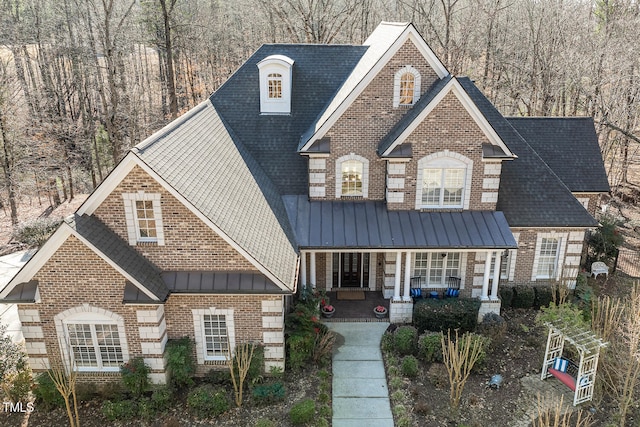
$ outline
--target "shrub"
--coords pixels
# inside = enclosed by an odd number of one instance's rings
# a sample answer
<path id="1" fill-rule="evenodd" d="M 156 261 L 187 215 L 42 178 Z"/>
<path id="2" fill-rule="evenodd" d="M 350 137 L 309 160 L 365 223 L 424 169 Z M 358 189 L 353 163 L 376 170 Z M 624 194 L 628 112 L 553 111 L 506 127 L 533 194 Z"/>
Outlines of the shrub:
<path id="1" fill-rule="evenodd" d="M 153 391 L 151 398 L 151 405 L 154 410 L 157 411 L 163 412 L 169 408 L 171 404 L 172 398 L 172 393 L 170 389 L 166 386 L 162 386 Z"/>
<path id="2" fill-rule="evenodd" d="M 29 391 L 30 385 L 30 371 L 27 362 L 27 356 L 21 345 L 14 343 L 12 337 L 6 333 L 8 327 L 0 324 L 0 398 L 3 394 L 14 402 L 20 400 Z"/>
<path id="3" fill-rule="evenodd" d="M 294 370 L 298 370 L 305 366 L 309 361 L 315 346 L 315 339 L 314 335 L 306 333 L 308 334 L 297 334 L 289 336 L 287 340 L 288 359 L 290 368 Z"/>
<path id="4" fill-rule="evenodd" d="M 148 390 L 150 385 L 149 377 L 150 369 L 144 362 L 143 357 L 136 357 L 121 366 L 120 371 L 122 377 L 122 381 L 125 387 L 134 398 L 138 398 L 142 396 L 144 392 Z"/>
<path id="5" fill-rule="evenodd" d="M 144 397 L 143 398 L 136 400 L 137 414 L 140 418 L 144 420 L 149 421 L 155 417 L 156 413 L 155 408 L 154 408 L 150 398 Z"/>
<path id="6" fill-rule="evenodd" d="M 395 349 L 399 354 L 404 355 L 414 355 L 417 350 L 417 345 L 418 333 L 416 328 L 412 326 L 399 326 L 394 333 L 394 345 Z"/>
<path id="7" fill-rule="evenodd" d="M 506 309 L 511 308 L 514 293 L 513 292 L 513 287 L 509 286 L 500 286 L 498 290 L 501 302 L 501 305 L 502 309 Z"/>
<path id="8" fill-rule="evenodd" d="M 404 376 L 410 378 L 415 378 L 418 374 L 418 361 L 415 356 L 411 355 L 407 355 L 409 356 L 404 357 L 402 361 L 402 365 L 401 369 Z"/>
<path id="9" fill-rule="evenodd" d="M 282 382 L 278 381 L 270 384 L 266 384 L 257 386 L 253 389 L 252 394 L 253 397 L 258 404 L 270 404 L 275 402 L 285 400 L 286 390 Z"/>
<path id="10" fill-rule="evenodd" d="M 544 284 L 546 285 L 541 285 L 533 287 L 535 295 L 534 302 L 534 308 L 538 309 L 542 307 L 547 307 L 553 300 L 553 293 L 555 290 L 553 286 Z"/>
<path id="11" fill-rule="evenodd" d="M 27 367 L 14 375 L 10 377 L 10 380 L 7 384 L 7 394 L 9 399 L 14 402 L 23 401 L 27 398 L 32 386 L 32 380 L 30 371 Z"/>
<path id="12" fill-rule="evenodd" d="M 38 374 L 35 380 L 36 386 L 33 392 L 36 398 L 36 405 L 44 410 L 50 410 L 55 408 L 64 406 L 64 400 L 60 393 L 57 390 L 55 385 L 48 372 L 43 372 Z"/>
<path id="13" fill-rule="evenodd" d="M 393 334 L 387 331 L 383 335 L 381 339 L 381 349 L 385 352 L 392 352 L 394 349 L 394 338 Z"/>
<path id="14" fill-rule="evenodd" d="M 250 384 L 254 384 L 261 383 L 264 379 L 264 347 L 261 345 L 255 345 L 253 354 L 248 371 L 247 370 L 246 382 Z"/>
<path id="15" fill-rule="evenodd" d="M 293 405 L 289 413 L 289 419 L 293 425 L 304 425 L 311 422 L 315 417 L 315 411 L 316 409 L 314 401 L 310 399 L 306 399 Z"/>
<path id="16" fill-rule="evenodd" d="M 229 386 L 231 385 L 231 381 L 228 369 L 223 370 L 215 368 L 217 369 L 211 369 L 205 374 L 204 379 L 207 382 L 213 385 Z"/>
<path id="17" fill-rule="evenodd" d="M 480 307 L 480 302 L 478 299 L 456 298 L 439 300 L 433 299 L 426 299 L 415 304 L 413 316 L 414 320 L 413 323 L 419 332 L 429 331 L 444 332 L 457 329 L 463 332 L 475 330 L 477 323 L 478 311 Z"/>
<path id="18" fill-rule="evenodd" d="M 441 332 L 427 332 L 419 337 L 418 342 L 418 354 L 421 359 L 428 363 L 437 362 L 442 362 Z"/>
<path id="19" fill-rule="evenodd" d="M 461 338 L 461 343 L 460 348 L 464 353 L 467 343 L 469 346 L 470 351 L 477 345 L 480 349 L 476 362 L 473 366 L 472 370 L 475 371 L 482 368 L 486 360 L 486 352 L 491 344 L 491 339 L 487 337 L 474 333 L 469 332 L 464 334 Z M 469 337 L 467 340 L 467 336 Z"/>
<path id="20" fill-rule="evenodd" d="M 185 386 L 189 386 L 193 385 L 193 381 L 192 377 L 195 372 L 192 349 L 193 344 L 189 337 L 185 337 L 175 340 L 169 340 L 166 347 L 167 368 L 169 379 L 169 384 L 179 389 Z"/>
<path id="21" fill-rule="evenodd" d="M 622 223 L 613 216 L 606 214 L 599 217 L 600 226 L 592 233 L 587 238 L 588 251 L 591 258 L 597 261 L 603 261 L 607 264 L 611 264 L 624 240 L 623 236 L 619 232 L 617 228 Z"/>
<path id="22" fill-rule="evenodd" d="M 220 388 L 215 388 L 208 384 L 205 384 L 197 387 L 190 392 L 187 397 L 187 406 L 198 416 L 202 418 L 217 416 L 229 410 L 230 406 L 229 398 L 225 390 Z"/>
<path id="23" fill-rule="evenodd" d="M 57 228 L 63 220 L 58 219 L 40 218 L 35 220 L 24 223 L 19 226 L 13 234 L 13 238 L 17 241 L 25 244 L 31 247 L 38 247 L 42 245 Z"/>
<path id="24" fill-rule="evenodd" d="M 512 302 L 512 308 L 520 308 L 529 309 L 534 306 L 535 294 L 533 287 L 526 285 L 517 285 L 513 288 L 514 294 Z"/>
<path id="25" fill-rule="evenodd" d="M 103 402 L 101 409 L 102 413 L 108 421 L 127 420 L 133 418 L 136 414 L 136 406 L 134 402 L 130 400 L 117 401 L 113 402 L 113 401 L 108 400 Z"/>
<path id="26" fill-rule="evenodd" d="M 483 318 L 482 322 L 478 325 L 477 332 L 490 339 L 493 346 L 497 346 L 502 343 L 506 334 L 508 327 L 507 323 L 500 315 L 493 313 L 487 313 Z"/>
<path id="27" fill-rule="evenodd" d="M 328 364 L 331 359 L 335 342 L 336 336 L 333 332 L 325 329 L 320 329 L 315 335 L 314 347 L 312 357 L 316 366 L 324 366 Z"/>

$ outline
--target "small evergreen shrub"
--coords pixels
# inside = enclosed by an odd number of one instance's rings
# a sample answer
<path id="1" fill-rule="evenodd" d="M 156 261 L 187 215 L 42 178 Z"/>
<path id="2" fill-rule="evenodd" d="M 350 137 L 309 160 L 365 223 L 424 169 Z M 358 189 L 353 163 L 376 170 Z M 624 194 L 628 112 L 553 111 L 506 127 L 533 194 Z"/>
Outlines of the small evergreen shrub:
<path id="1" fill-rule="evenodd" d="M 419 367 L 418 366 L 418 361 L 416 357 L 412 355 L 409 355 L 403 358 L 401 367 L 402 373 L 405 377 L 410 378 L 415 378 L 418 374 Z"/>
<path id="2" fill-rule="evenodd" d="M 512 304 L 512 308 L 519 308 L 528 309 L 533 308 L 534 304 L 535 296 L 535 292 L 532 286 L 526 285 L 517 285 L 513 288 L 514 294 Z"/>
<path id="3" fill-rule="evenodd" d="M 509 286 L 500 286 L 498 290 L 501 303 L 501 309 L 508 309 L 512 307 L 512 302 L 514 293 L 513 291 L 513 287 Z"/>
<path id="4" fill-rule="evenodd" d="M 381 349 L 385 352 L 390 353 L 388 352 L 393 352 L 394 348 L 394 338 L 393 334 L 387 331 L 383 335 L 381 339 Z"/>
<path id="5" fill-rule="evenodd" d="M 441 333 L 437 332 L 426 332 L 418 338 L 418 356 L 424 361 L 428 363 L 439 362 L 443 361 L 441 341 Z"/>
<path id="6" fill-rule="evenodd" d="M 63 398 L 57 390 L 47 371 L 42 373 L 38 374 L 35 380 L 36 385 L 33 391 L 36 398 L 36 405 L 44 410 L 49 410 L 64 406 L 64 402 Z"/>
<path id="7" fill-rule="evenodd" d="M 170 389 L 166 386 L 162 386 L 153 391 L 151 398 L 151 404 L 152 408 L 156 411 L 163 412 L 169 409 L 171 405 L 172 401 L 172 393 Z"/>
<path id="8" fill-rule="evenodd" d="M 264 378 L 264 347 L 261 345 L 255 345 L 252 360 L 251 358 L 250 366 L 247 372 L 246 381 L 250 384 L 257 384 L 262 382 Z"/>
<path id="9" fill-rule="evenodd" d="M 7 388 L 8 397 L 11 401 L 16 402 L 22 401 L 26 400 L 30 391 L 32 387 L 32 382 L 31 373 L 29 369 L 25 369 L 18 372 L 10 377 L 10 384 Z"/>
<path id="10" fill-rule="evenodd" d="M 270 384 L 265 384 L 256 386 L 252 391 L 252 395 L 255 400 L 257 404 L 271 404 L 279 401 L 283 401 L 286 395 L 286 391 L 285 387 L 282 382 L 278 381 Z"/>
<path id="11" fill-rule="evenodd" d="M 483 318 L 482 322 L 478 325 L 477 330 L 478 333 L 490 339 L 493 346 L 499 346 L 503 342 L 507 332 L 508 326 L 505 320 L 500 315 L 493 313 L 487 313 Z"/>
<path id="12" fill-rule="evenodd" d="M 101 409 L 103 415 L 107 420 L 112 421 L 117 421 L 128 420 L 134 417 L 137 413 L 136 405 L 132 400 L 112 401 L 108 400 L 103 402 Z"/>
<path id="13" fill-rule="evenodd" d="M 289 413 L 289 418 L 290 422 L 294 425 L 305 425 L 309 423 L 314 420 L 316 407 L 314 401 L 310 399 L 306 399 L 293 405 Z"/>
<path id="14" fill-rule="evenodd" d="M 474 347 L 476 342 L 479 342 L 482 349 L 476 362 L 473 366 L 472 371 L 476 371 L 481 370 L 485 362 L 487 354 L 487 350 L 491 344 L 490 338 L 475 333 L 469 332 L 464 334 L 461 338 L 465 338 L 467 334 L 471 336 L 471 339 L 469 343 L 471 349 Z M 466 341 L 462 341 L 461 352 L 463 354 Z"/>
<path id="15" fill-rule="evenodd" d="M 416 328 L 412 326 L 405 326 L 407 325 L 398 327 L 394 333 L 394 345 L 395 349 L 399 354 L 404 355 L 413 355 L 417 352 L 417 347 L 418 333 Z"/>
<path id="16" fill-rule="evenodd" d="M 287 358 L 289 363 L 289 367 L 294 370 L 299 370 L 307 364 L 311 358 L 315 345 L 315 339 L 314 335 L 306 333 L 308 334 L 297 334 L 289 336 L 286 343 L 287 345 L 288 354 Z"/>
<path id="17" fill-rule="evenodd" d="M 156 411 L 153 406 L 151 399 L 147 397 L 139 398 L 136 402 L 137 416 L 146 421 L 150 421 L 152 419 L 156 416 Z"/>
<path id="18" fill-rule="evenodd" d="M 553 293 L 555 290 L 552 285 L 545 284 L 543 285 L 539 285 L 533 287 L 535 295 L 534 304 L 534 308 L 539 309 L 542 307 L 548 307 L 551 302 L 552 302 L 553 298 Z"/>
<path id="19" fill-rule="evenodd" d="M 185 337 L 175 340 L 169 340 L 166 347 L 166 355 L 168 376 L 170 385 L 179 389 L 184 387 L 193 385 L 193 381 L 192 377 L 195 372 L 195 365 L 193 359 L 193 344 L 189 337 Z"/>
<path id="20" fill-rule="evenodd" d="M 199 417 L 204 418 L 217 416 L 229 410 L 230 406 L 229 398 L 225 390 L 221 388 L 215 388 L 208 384 L 204 384 L 193 389 L 187 396 L 187 406 Z"/>
<path id="21" fill-rule="evenodd" d="M 150 368 L 144 362 L 143 357 L 136 357 L 121 366 L 120 371 L 123 383 L 128 392 L 135 398 L 141 397 L 150 387 L 150 382 L 149 378 Z"/>
<path id="22" fill-rule="evenodd" d="M 451 298 L 442 300 L 432 299 L 428 299 L 420 301 L 414 305 L 413 322 L 414 325 L 420 333 L 427 331 L 445 332 L 450 329 L 453 330 L 458 329 L 462 332 L 471 331 L 475 330 L 477 323 L 478 311 L 480 307 L 480 302 L 478 299 L 462 298 Z"/>

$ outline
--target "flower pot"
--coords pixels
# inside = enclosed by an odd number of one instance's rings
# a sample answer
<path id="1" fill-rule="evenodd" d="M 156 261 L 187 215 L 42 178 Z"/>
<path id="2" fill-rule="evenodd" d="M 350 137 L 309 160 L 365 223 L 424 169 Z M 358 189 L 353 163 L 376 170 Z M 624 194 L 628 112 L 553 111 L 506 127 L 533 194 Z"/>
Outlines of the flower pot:
<path id="1" fill-rule="evenodd" d="M 386 317 L 387 313 L 387 309 L 386 309 L 383 311 L 378 311 L 374 309 L 374 313 L 376 317 L 376 318 L 381 319 Z"/>
<path id="2" fill-rule="evenodd" d="M 323 316 L 323 317 L 328 318 L 332 318 L 335 313 L 335 309 L 331 311 L 320 310 Z"/>

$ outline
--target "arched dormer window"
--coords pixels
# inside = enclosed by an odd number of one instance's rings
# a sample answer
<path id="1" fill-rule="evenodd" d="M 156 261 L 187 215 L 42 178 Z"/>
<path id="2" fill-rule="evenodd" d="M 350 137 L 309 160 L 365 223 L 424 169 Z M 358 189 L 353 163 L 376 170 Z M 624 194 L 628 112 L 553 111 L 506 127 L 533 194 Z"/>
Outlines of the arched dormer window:
<path id="1" fill-rule="evenodd" d="M 260 110 L 261 114 L 291 114 L 292 77 L 292 69 L 294 61 L 287 57 L 282 55 L 271 55 L 260 61 L 257 65 L 259 69 L 260 99 Z"/>
<path id="2" fill-rule="evenodd" d="M 336 162 L 336 198 L 345 197 L 359 197 L 368 198 L 368 176 L 369 162 L 366 158 L 353 154 L 341 157 Z"/>
<path id="3" fill-rule="evenodd" d="M 414 68 L 410 66 L 405 66 L 396 72 L 394 79 L 394 91 L 393 106 L 396 108 L 402 106 L 412 106 L 420 99 L 421 78 L 420 73 Z"/>
<path id="4" fill-rule="evenodd" d="M 418 169 L 416 191 L 416 209 L 469 209 L 469 204 L 473 161 L 460 154 L 446 150 L 426 156 L 418 161 Z"/>

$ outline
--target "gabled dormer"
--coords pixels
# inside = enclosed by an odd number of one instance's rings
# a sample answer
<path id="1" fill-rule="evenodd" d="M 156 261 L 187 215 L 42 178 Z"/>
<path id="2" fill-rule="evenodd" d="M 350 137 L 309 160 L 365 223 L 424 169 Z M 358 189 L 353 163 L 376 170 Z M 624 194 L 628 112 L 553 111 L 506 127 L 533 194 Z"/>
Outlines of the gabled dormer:
<path id="1" fill-rule="evenodd" d="M 259 73 L 260 95 L 260 114 L 291 114 L 292 72 L 294 61 L 288 57 L 283 55 L 270 55 L 258 63 Z"/>

